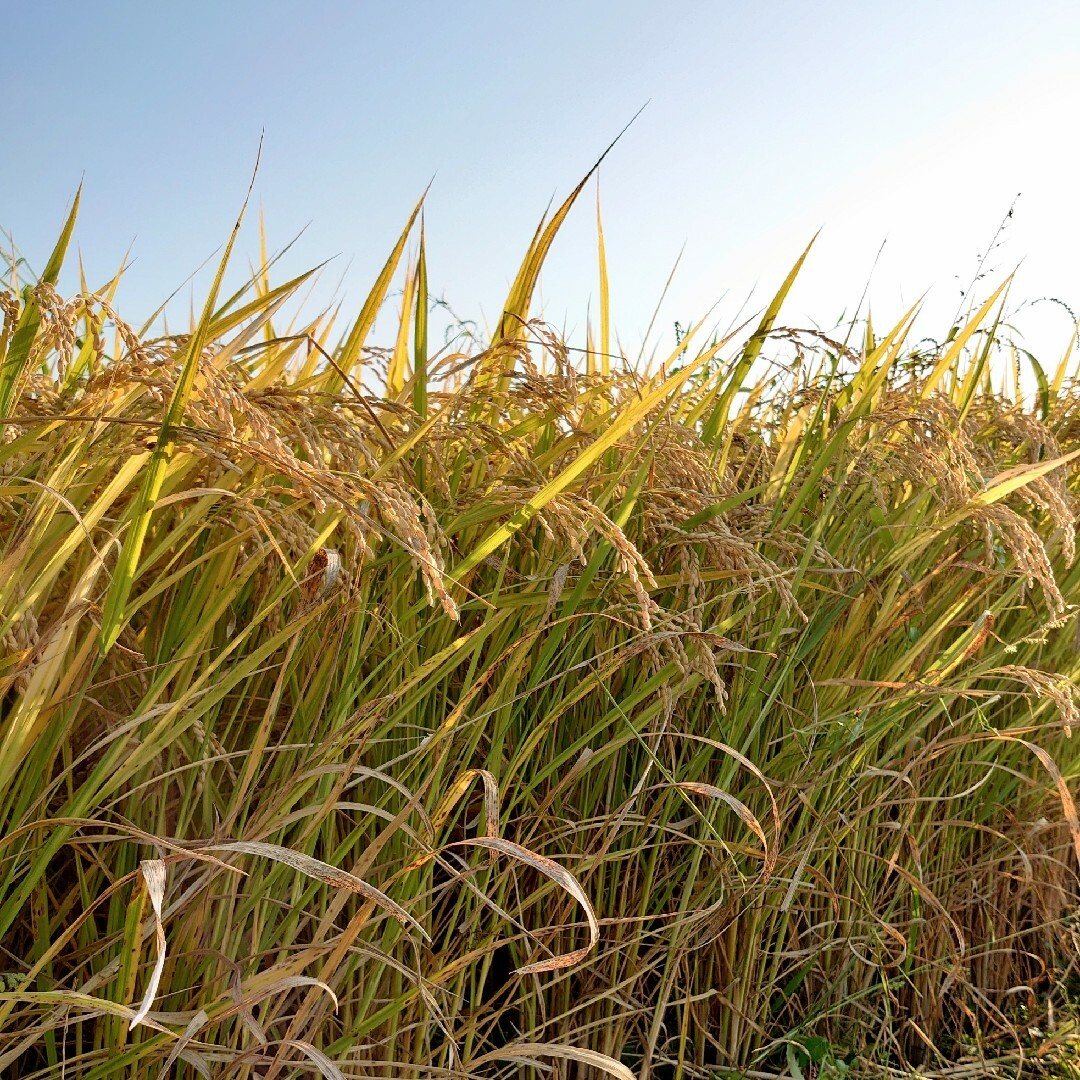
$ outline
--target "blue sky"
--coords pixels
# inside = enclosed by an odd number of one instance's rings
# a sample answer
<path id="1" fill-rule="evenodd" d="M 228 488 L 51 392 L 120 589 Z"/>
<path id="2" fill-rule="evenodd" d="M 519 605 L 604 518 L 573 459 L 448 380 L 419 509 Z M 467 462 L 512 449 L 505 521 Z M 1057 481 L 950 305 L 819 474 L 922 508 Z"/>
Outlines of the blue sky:
<path id="1" fill-rule="evenodd" d="M 1080 5 L 1054 2 L 903 3 L 580 0 L 343 3 L 236 0 L 153 3 L 121 1 L 99 5 L 65 2 L 23 4 L 6 13 L 0 88 L 10 111 L 0 158 L 0 222 L 34 265 L 42 266 L 79 179 L 86 180 L 77 242 L 92 285 L 109 277 L 130 247 L 134 263 L 118 297 L 122 312 L 137 323 L 223 244 L 244 194 L 262 130 L 265 140 L 253 207 L 265 211 L 272 249 L 308 228 L 281 265 L 290 274 L 334 256 L 315 293 L 317 305 L 337 295 L 358 307 L 419 195 L 434 176 L 426 212 L 430 284 L 464 316 L 493 320 L 541 214 L 552 198 L 563 198 L 637 109 L 650 102 L 601 169 L 600 187 L 618 333 L 635 353 L 675 259 L 686 248 L 657 326 L 669 345 L 672 323 L 702 316 L 715 302 L 721 323 L 735 314 L 756 285 L 752 307 L 762 304 L 815 229 L 824 229 L 786 318 L 829 325 L 857 300 L 883 241 L 871 292 L 876 322 L 888 322 L 928 290 L 927 317 L 941 333 L 1017 192 L 1016 211 L 987 265 L 995 279 L 1022 262 L 1014 299 L 1055 295 L 1080 308 L 1077 118 L 1080 108 Z M 543 281 L 544 315 L 579 335 L 596 296 L 594 187 L 588 190 L 556 245 Z M 1054 349 L 1068 337 L 1068 320 L 1045 308 L 1024 313 L 1034 340 Z M 258 256 L 257 211 L 238 244 L 237 273 Z M 183 319 L 192 293 L 188 287 L 172 310 Z"/>

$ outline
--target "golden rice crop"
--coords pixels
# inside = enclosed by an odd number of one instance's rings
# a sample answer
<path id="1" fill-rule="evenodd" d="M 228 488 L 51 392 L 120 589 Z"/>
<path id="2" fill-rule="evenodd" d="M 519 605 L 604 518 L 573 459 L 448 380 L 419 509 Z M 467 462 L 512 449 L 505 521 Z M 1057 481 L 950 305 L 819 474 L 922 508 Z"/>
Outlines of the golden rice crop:
<path id="1" fill-rule="evenodd" d="M 220 271 L 190 331 L 159 338 L 125 323 L 111 305 L 116 283 L 65 298 L 55 290 L 75 212 L 40 279 L 0 291 L 0 1075 L 9 1076 L 474 1076 L 530 1075 L 703 1077 L 919 1067 L 1014 1065 L 1075 992 L 1080 824 L 1072 795 L 1078 776 L 1075 522 L 1080 450 L 1080 396 L 1071 358 L 1036 375 L 1035 401 L 1022 402 L 998 290 L 939 346 L 910 342 L 911 315 L 881 336 L 867 323 L 845 339 L 781 326 L 779 310 L 802 259 L 756 325 L 708 342 L 701 327 L 647 374 L 612 352 L 603 251 L 601 332 L 580 354 L 529 314 L 535 279 L 573 195 L 530 246 L 491 343 L 459 352 L 430 350 L 424 246 L 406 271 L 399 328 L 389 348 L 368 341 L 417 223 L 414 213 L 357 318 L 342 331 L 327 316 L 282 316 L 307 276 L 272 287 L 264 270 L 223 301 Z M 361 389 L 373 369 L 382 395 Z"/>

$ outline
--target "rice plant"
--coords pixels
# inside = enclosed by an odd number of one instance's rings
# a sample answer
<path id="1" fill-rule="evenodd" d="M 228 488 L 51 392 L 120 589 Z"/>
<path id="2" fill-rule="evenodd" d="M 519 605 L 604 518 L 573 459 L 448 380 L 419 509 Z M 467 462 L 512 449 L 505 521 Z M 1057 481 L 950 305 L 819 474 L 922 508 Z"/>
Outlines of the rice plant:
<path id="1" fill-rule="evenodd" d="M 1065 1014 L 1075 970 L 1080 824 L 1071 793 L 1078 777 L 1075 523 L 1080 402 L 1071 353 L 1045 369 L 1008 342 L 1002 285 L 939 345 L 912 342 L 912 312 L 882 335 L 867 320 L 834 336 L 784 327 L 779 315 L 802 258 L 757 322 L 717 339 L 699 325 L 646 373 L 615 351 L 600 233 L 601 320 L 578 350 L 530 313 L 541 263 L 581 187 L 535 235 L 489 343 L 435 351 L 418 206 L 354 321 L 286 312 L 308 276 L 273 286 L 265 265 L 233 296 L 220 293 L 236 230 L 199 316 L 185 333 L 158 336 L 125 323 L 112 304 L 117 281 L 64 298 L 56 290 L 76 211 L 37 281 L 12 273 L 0 300 L 0 1069 L 4 1077 L 564 1076 L 764 1076 L 1022 1062 L 1034 1026 Z M 403 293 L 397 332 L 377 347 L 370 334 L 396 283 Z M 1034 401 L 1022 402 L 1020 364 L 1034 373 Z"/>

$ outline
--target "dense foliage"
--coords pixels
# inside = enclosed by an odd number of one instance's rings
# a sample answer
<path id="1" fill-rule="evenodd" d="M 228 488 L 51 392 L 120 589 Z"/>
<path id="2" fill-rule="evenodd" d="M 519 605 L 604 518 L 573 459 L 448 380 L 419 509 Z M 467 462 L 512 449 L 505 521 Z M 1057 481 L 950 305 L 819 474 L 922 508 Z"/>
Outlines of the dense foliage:
<path id="1" fill-rule="evenodd" d="M 466 354 L 429 351 L 424 250 L 406 272 L 397 340 L 380 350 L 367 339 L 403 260 L 415 214 L 358 317 L 342 334 L 329 318 L 277 323 L 303 279 L 272 288 L 264 271 L 227 301 L 216 279 L 202 316 L 187 333 L 156 338 L 127 326 L 110 307 L 115 285 L 61 299 L 55 288 L 75 213 L 41 279 L 3 293 L 0 385 L 0 1073 L 6 1077 L 287 1076 L 603 1075 L 709 1077 L 728 1067 L 775 1073 L 1017 1056 L 1049 1004 L 1062 1013 L 1073 959 L 1080 825 L 1070 793 L 1078 772 L 1075 524 L 1080 398 L 1069 361 L 1034 373 L 1034 403 L 1018 402 L 1018 356 L 999 329 L 1000 289 L 937 345 L 909 343 L 910 316 L 882 337 L 865 320 L 833 337 L 782 328 L 776 320 L 791 277 L 758 324 L 702 345 L 698 331 L 646 374 L 613 353 L 603 270 L 601 327 L 579 354 L 528 315 L 539 266 L 571 199 L 533 241 L 489 347 Z"/>

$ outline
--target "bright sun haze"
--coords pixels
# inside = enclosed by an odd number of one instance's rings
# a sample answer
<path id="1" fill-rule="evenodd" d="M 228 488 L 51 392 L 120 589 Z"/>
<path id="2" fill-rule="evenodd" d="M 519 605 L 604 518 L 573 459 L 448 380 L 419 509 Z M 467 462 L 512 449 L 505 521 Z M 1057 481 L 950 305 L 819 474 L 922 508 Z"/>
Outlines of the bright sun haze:
<path id="1" fill-rule="evenodd" d="M 318 298 L 359 297 L 384 259 L 410 208 L 433 176 L 427 211 L 431 288 L 466 317 L 496 317 L 520 251 L 552 198 L 562 198 L 641 105 L 647 106 L 602 167 L 600 189 L 613 291 L 614 321 L 628 350 L 636 351 L 679 252 L 686 248 L 655 326 L 667 342 L 673 321 L 700 318 L 720 297 L 719 318 L 733 318 L 755 285 L 753 309 L 819 227 L 822 237 L 787 310 L 789 319 L 835 320 L 857 299 L 874 269 L 870 298 L 880 321 L 892 321 L 923 294 L 940 327 L 980 267 L 999 277 L 1022 264 L 1016 295 L 1080 301 L 1080 216 L 1061 210 L 1073 204 L 1074 124 L 1080 109 L 1080 6 L 1053 2 L 1015 3 L 761 4 L 602 2 L 373 4 L 250 2 L 150 5 L 130 0 L 101 6 L 25 4 L 7 18 L 12 48 L 0 73 L 20 131 L 0 178 L 0 221 L 33 264 L 42 262 L 77 184 L 85 180 L 85 208 L 76 237 L 92 281 L 105 281 L 128 252 L 140 267 L 122 286 L 119 300 L 129 312 L 148 313 L 221 245 L 242 198 L 262 130 L 266 140 L 255 194 L 275 250 L 308 226 L 280 269 L 295 272 L 334 256 L 315 291 Z M 543 314 L 572 333 L 581 331 L 595 295 L 594 213 L 580 203 L 552 251 L 543 280 Z M 257 260 L 256 228 L 249 223 L 239 254 Z M 1067 337 L 1068 323 L 1057 315 L 1046 343 Z M 993 252 L 986 250 L 1015 201 L 1014 213 Z M 182 290 L 172 311 L 185 319 L 190 292 Z"/>

